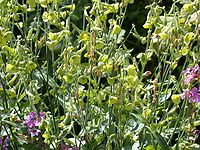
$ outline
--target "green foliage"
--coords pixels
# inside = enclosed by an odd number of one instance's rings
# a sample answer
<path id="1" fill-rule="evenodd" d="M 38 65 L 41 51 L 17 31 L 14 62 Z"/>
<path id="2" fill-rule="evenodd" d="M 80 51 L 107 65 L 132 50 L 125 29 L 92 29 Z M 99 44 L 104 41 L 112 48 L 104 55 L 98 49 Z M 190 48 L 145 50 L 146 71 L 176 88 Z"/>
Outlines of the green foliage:
<path id="1" fill-rule="evenodd" d="M 41 149 L 40 144 L 45 143 L 45 149 L 60 149 L 62 144 L 68 144 L 81 150 L 100 149 L 98 150 L 143 149 L 148 150 L 161 149 L 165 150 L 172 149 L 198 149 L 198 137 L 192 132 L 199 127 L 199 103 L 188 103 L 187 99 L 181 100 L 180 96 L 183 89 L 190 88 L 183 84 L 182 72 L 187 68 L 199 63 L 199 4 L 197 0 L 192 1 L 186 0 L 174 1 L 172 6 L 163 6 L 162 1 L 138 2 L 146 6 L 146 10 L 140 10 L 147 12 L 146 21 L 141 27 L 136 23 L 130 28 L 126 27 L 126 19 L 141 17 L 140 24 L 145 15 L 140 13 L 138 9 L 133 10 L 132 15 L 128 15 L 129 6 L 138 7 L 137 3 L 132 0 L 118 1 L 108 1 L 94 0 L 90 1 L 36 0 L 19 1 L 15 0 L 0 0 L 0 75 L 0 137 L 10 137 L 9 149 Z M 40 132 L 38 136 L 31 135 L 25 122 L 31 112 L 45 112 L 45 116 L 37 127 Z M 140 41 L 139 45 L 144 49 L 138 49 L 127 44 L 131 36 Z M 198 78 L 193 84 L 199 86 Z M 133 43 L 135 39 L 131 39 Z"/>

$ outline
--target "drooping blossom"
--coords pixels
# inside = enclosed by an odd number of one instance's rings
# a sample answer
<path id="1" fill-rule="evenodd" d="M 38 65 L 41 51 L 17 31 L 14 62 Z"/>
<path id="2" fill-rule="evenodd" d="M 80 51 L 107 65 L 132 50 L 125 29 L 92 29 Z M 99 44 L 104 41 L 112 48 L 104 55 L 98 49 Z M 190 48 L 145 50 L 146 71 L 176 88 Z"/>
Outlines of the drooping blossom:
<path id="1" fill-rule="evenodd" d="M 200 87 L 198 88 L 195 87 L 190 90 L 186 89 L 182 91 L 185 93 L 181 95 L 181 99 L 183 99 L 187 97 L 188 97 L 189 101 L 189 102 L 193 103 L 191 102 L 200 102 L 200 94 L 199 90 L 200 92 Z"/>
<path id="2" fill-rule="evenodd" d="M 193 78 L 194 79 L 200 78 L 200 77 L 197 73 L 200 67 L 197 65 L 193 68 L 188 68 L 185 70 L 184 71 L 184 79 L 185 77 L 184 82 L 187 86 Z"/>

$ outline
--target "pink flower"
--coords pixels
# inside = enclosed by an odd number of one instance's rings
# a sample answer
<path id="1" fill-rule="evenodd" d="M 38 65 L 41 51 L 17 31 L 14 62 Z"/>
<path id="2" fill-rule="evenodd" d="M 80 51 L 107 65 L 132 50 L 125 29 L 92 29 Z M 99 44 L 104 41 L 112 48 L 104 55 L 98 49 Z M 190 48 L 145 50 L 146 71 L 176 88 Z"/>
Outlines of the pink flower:
<path id="1" fill-rule="evenodd" d="M 61 150 L 66 150 L 67 146 L 66 148 L 66 144 L 61 143 L 60 146 Z"/>
<path id="2" fill-rule="evenodd" d="M 66 144 L 61 143 L 60 146 L 61 150 L 77 150 L 79 149 L 74 147 L 70 144 L 66 145 Z"/>
<path id="3" fill-rule="evenodd" d="M 41 131 L 39 129 L 33 128 L 32 129 L 28 129 L 28 132 L 33 136 L 39 136 L 39 134 Z"/>
<path id="4" fill-rule="evenodd" d="M 185 99 L 183 98 L 188 97 L 189 98 L 189 102 L 200 102 L 200 94 L 199 93 L 200 87 L 198 88 L 195 87 L 193 88 L 189 91 L 188 89 L 182 91 L 185 93 L 182 95 L 181 94 L 181 99 Z"/>
<path id="5" fill-rule="evenodd" d="M 195 128 L 194 133 L 196 136 L 199 136 L 199 131 L 200 130 L 196 129 Z"/>
<path id="6" fill-rule="evenodd" d="M 199 78 L 200 78 L 200 77 L 197 73 L 200 67 L 197 65 L 193 68 L 186 68 L 188 69 L 184 70 L 184 74 L 185 78 L 184 81 L 186 85 L 188 85 L 192 79 Z"/>
<path id="7" fill-rule="evenodd" d="M 28 131 L 32 136 L 39 136 L 40 131 L 41 132 L 40 130 L 35 127 L 38 127 L 40 125 L 45 114 L 42 112 L 40 112 L 40 116 L 38 117 L 36 116 L 36 112 L 29 112 L 31 113 L 27 116 L 27 120 L 25 122 L 26 125 L 27 123 Z"/>
<path id="8" fill-rule="evenodd" d="M 1 137 L 0 138 L 0 146 L 2 149 L 3 150 L 8 150 L 8 142 L 10 141 L 9 137 L 6 137 L 5 140 Z"/>

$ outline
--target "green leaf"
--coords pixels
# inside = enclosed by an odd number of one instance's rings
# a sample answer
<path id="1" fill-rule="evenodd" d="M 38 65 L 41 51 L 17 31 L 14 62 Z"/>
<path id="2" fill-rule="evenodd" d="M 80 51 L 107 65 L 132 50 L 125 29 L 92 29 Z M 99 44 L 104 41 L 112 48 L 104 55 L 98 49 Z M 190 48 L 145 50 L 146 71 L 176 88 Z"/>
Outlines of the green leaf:
<path id="1" fill-rule="evenodd" d="M 0 0 L 0 4 L 5 4 L 6 2 L 6 0 Z"/>
<path id="2" fill-rule="evenodd" d="M 17 78 L 18 76 L 18 74 L 14 74 L 16 75 L 14 76 L 13 77 L 9 82 L 8 85 L 12 85 Z"/>
<path id="3" fill-rule="evenodd" d="M 81 59 L 80 55 L 73 55 L 70 59 L 70 61 L 69 59 L 70 64 L 76 64 L 76 65 L 80 64 Z"/>
<path id="4" fill-rule="evenodd" d="M 7 64 L 6 67 L 6 72 L 12 72 L 15 67 L 11 64 Z"/>
<path id="5" fill-rule="evenodd" d="M 17 92 L 13 89 L 9 90 L 6 90 L 6 93 L 10 95 L 12 97 L 17 97 L 16 93 Z"/>
<path id="6" fill-rule="evenodd" d="M 153 136 L 159 144 L 161 146 L 162 150 L 169 150 L 169 146 L 167 144 L 166 140 L 156 131 L 152 131 L 150 130 Z"/>
<path id="7" fill-rule="evenodd" d="M 4 48 L 10 52 L 12 56 L 16 56 L 16 53 L 14 49 L 6 45 L 1 48 L 5 49 Z"/>
<path id="8" fill-rule="evenodd" d="M 31 71 L 37 67 L 37 64 L 31 61 L 29 61 L 26 66 L 27 71 Z"/>
<path id="9" fill-rule="evenodd" d="M 74 79 L 73 75 L 69 73 L 69 74 L 63 76 L 63 79 L 66 81 L 64 82 L 71 84 L 69 83 L 73 83 Z"/>
<path id="10" fill-rule="evenodd" d="M 54 40 L 56 41 L 47 41 L 46 44 L 51 51 L 52 49 L 52 51 L 56 49 L 56 44 L 60 41 Z"/>
<path id="11" fill-rule="evenodd" d="M 200 124 L 200 120 L 198 120 L 194 122 L 194 126 L 199 126 Z"/>
<path id="12" fill-rule="evenodd" d="M 137 56 L 137 58 L 140 58 L 140 61 L 143 67 L 146 65 L 147 61 L 147 57 L 145 53 L 139 53 Z"/>
<path id="13" fill-rule="evenodd" d="M 20 102 L 26 95 L 26 93 L 22 93 L 24 94 L 20 95 L 19 99 L 16 101 Z"/>
<path id="14" fill-rule="evenodd" d="M 39 94 L 35 95 L 32 101 L 33 104 L 38 104 L 41 99 L 40 96 L 42 94 Z"/>
<path id="15" fill-rule="evenodd" d="M 115 104 L 118 100 L 118 98 L 114 96 L 111 96 L 108 102 L 110 103 L 108 104 Z"/>
<path id="16" fill-rule="evenodd" d="M 187 46 L 193 38 L 194 34 L 193 32 L 191 32 L 187 33 L 184 37 L 184 42 Z"/>
<path id="17" fill-rule="evenodd" d="M 143 26 L 143 28 L 148 29 L 152 29 L 152 25 L 150 23 L 146 22 Z"/>
<path id="18" fill-rule="evenodd" d="M 107 80 L 109 85 L 112 85 L 114 83 L 114 79 L 112 77 L 108 77 Z"/>
<path id="19" fill-rule="evenodd" d="M 88 81 L 86 77 L 86 76 L 83 75 L 78 78 L 78 82 L 82 84 L 86 84 Z"/>
<path id="20" fill-rule="evenodd" d="M 52 87 L 54 88 L 59 86 L 58 85 L 53 78 L 49 75 L 48 76 L 48 80 L 47 79 L 47 73 L 46 72 L 41 70 L 42 71 L 34 71 L 33 74 L 33 79 L 38 80 L 40 84 L 41 83 L 44 81 L 47 82 L 48 81 L 48 84 Z"/>
<path id="21" fill-rule="evenodd" d="M 90 36 L 88 32 L 84 31 L 80 33 L 82 34 L 79 35 L 79 40 L 88 41 L 90 38 Z"/>
<path id="22" fill-rule="evenodd" d="M 112 34 L 116 34 L 120 33 L 121 29 L 122 28 L 118 25 L 115 25 L 113 28 Z"/>
<path id="23" fill-rule="evenodd" d="M 42 16 L 42 18 L 44 22 L 48 22 L 48 13 L 45 11 Z"/>

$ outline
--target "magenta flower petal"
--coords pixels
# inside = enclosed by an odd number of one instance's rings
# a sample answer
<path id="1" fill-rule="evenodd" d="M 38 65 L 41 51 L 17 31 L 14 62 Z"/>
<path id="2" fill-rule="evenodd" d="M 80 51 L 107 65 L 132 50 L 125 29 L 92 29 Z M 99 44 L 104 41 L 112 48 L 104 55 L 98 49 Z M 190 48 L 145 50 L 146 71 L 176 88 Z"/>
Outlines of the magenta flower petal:
<path id="1" fill-rule="evenodd" d="M 28 129 L 28 132 L 33 136 L 39 136 L 39 135 L 41 131 L 38 129 L 32 128 L 34 129 Z"/>
<path id="2" fill-rule="evenodd" d="M 182 72 L 184 72 L 184 74 L 189 74 L 191 69 L 189 68 L 188 68 Z"/>
<path id="3" fill-rule="evenodd" d="M 5 140 L 7 141 L 5 142 L 9 142 L 10 140 L 8 136 L 7 136 Z"/>
<path id="4" fill-rule="evenodd" d="M 200 96 L 199 92 L 200 86 L 199 89 L 195 87 L 193 88 L 189 91 L 188 90 L 188 89 L 182 91 L 185 92 L 181 95 L 181 99 L 185 99 L 183 98 L 187 97 L 189 98 L 189 102 L 200 102 Z"/>
<path id="5" fill-rule="evenodd" d="M 39 135 L 41 131 L 39 129 L 35 128 L 40 125 L 41 122 L 44 115 L 44 113 L 42 112 L 40 112 L 40 117 L 38 117 L 36 116 L 36 112 L 29 112 L 31 113 L 27 116 L 27 120 L 23 123 L 27 124 L 28 130 L 29 133 L 33 136 L 39 136 Z"/>
<path id="6" fill-rule="evenodd" d="M 195 74 L 199 69 L 200 67 L 197 65 L 193 68 L 192 69 L 194 72 Z"/>
<path id="7" fill-rule="evenodd" d="M 194 88 L 193 87 L 191 91 L 190 91 L 192 99 L 193 97 L 193 102 L 200 102 L 200 96 L 198 92 L 199 90 L 195 87 Z"/>
<path id="8" fill-rule="evenodd" d="M 184 82 L 187 86 L 188 85 L 192 79 L 199 78 L 199 75 L 197 75 L 197 71 L 198 71 L 200 67 L 198 65 L 196 66 L 195 67 L 191 69 L 192 68 L 186 68 L 188 69 L 184 70 L 184 78 L 185 76 Z"/>
<path id="9" fill-rule="evenodd" d="M 196 136 L 199 136 L 199 131 L 200 130 L 196 129 L 195 128 L 194 133 Z"/>
<path id="10" fill-rule="evenodd" d="M 40 112 L 39 115 L 40 113 L 40 117 L 44 117 L 45 113 L 44 115 L 44 112 Z"/>

